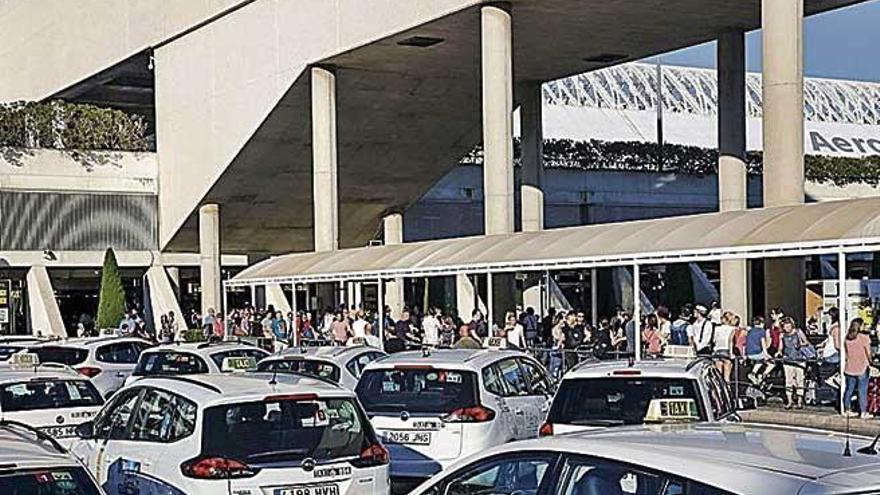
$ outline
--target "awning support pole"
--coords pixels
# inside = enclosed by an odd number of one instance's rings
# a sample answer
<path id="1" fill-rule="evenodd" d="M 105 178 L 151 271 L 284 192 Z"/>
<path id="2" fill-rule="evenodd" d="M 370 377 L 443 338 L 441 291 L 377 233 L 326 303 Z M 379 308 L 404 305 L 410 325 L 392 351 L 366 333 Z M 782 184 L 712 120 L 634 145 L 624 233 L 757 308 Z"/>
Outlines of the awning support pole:
<path id="1" fill-rule="evenodd" d="M 594 329 L 598 328 L 598 275 L 597 268 L 590 268 L 591 286 L 591 322 Z"/>
<path id="2" fill-rule="evenodd" d="M 493 327 L 494 329 L 494 310 L 493 277 L 492 272 L 487 272 L 487 299 L 486 303 L 487 307 L 487 333 L 489 337 L 494 336 Z"/>
<path id="3" fill-rule="evenodd" d="M 641 332 L 640 282 L 640 268 L 638 264 L 633 264 L 633 301 L 634 306 L 632 319 L 634 326 L 635 354 L 635 361 L 641 361 L 641 349 L 642 345 Z"/>
<path id="4" fill-rule="evenodd" d="M 297 284 L 294 282 L 292 285 L 292 317 L 290 323 L 291 327 L 290 331 L 292 336 L 292 345 L 295 347 L 299 345 L 299 327 L 297 324 L 298 313 L 297 294 Z"/>
<path id="5" fill-rule="evenodd" d="M 844 373 L 846 360 L 845 345 L 845 338 L 848 328 L 848 298 L 846 285 L 847 277 L 847 264 L 846 253 L 842 251 L 838 253 L 838 288 L 839 332 L 839 367 L 840 381 L 839 388 L 841 412 L 847 411 L 846 404 L 847 400 L 844 396 L 845 388 L 845 375 Z"/>
<path id="6" fill-rule="evenodd" d="M 224 316 L 224 340 L 228 340 L 230 337 L 229 332 L 228 309 L 228 287 L 225 281 L 222 285 L 222 307 L 220 310 L 220 314 Z"/>
<path id="7" fill-rule="evenodd" d="M 381 276 L 377 281 L 377 317 L 378 335 L 383 351 L 385 347 L 384 314 L 385 314 L 384 309 L 385 304 L 384 301 L 385 297 L 384 290 L 384 284 Z"/>

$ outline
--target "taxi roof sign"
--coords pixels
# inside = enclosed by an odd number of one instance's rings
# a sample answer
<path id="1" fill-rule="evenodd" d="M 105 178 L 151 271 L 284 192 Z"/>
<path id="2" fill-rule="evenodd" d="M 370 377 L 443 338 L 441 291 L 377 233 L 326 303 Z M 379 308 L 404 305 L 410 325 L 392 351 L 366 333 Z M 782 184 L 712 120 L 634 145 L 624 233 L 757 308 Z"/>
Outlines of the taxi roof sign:
<path id="1" fill-rule="evenodd" d="M 249 356 L 235 356 L 233 357 L 225 357 L 222 362 L 221 369 L 222 372 L 239 372 L 252 371 L 257 368 L 257 363 L 256 358 Z"/>
<path id="2" fill-rule="evenodd" d="M 485 347 L 492 349 L 506 349 L 508 342 L 506 338 L 502 337 L 488 337 L 485 343 Z"/>
<path id="3" fill-rule="evenodd" d="M 663 422 L 686 421 L 697 421 L 701 420 L 698 406 L 694 399 L 686 398 L 688 399 L 652 399 L 649 404 L 645 417 L 645 422 Z"/>
<path id="4" fill-rule="evenodd" d="M 37 354 L 28 352 L 21 352 L 13 355 L 10 360 L 11 366 L 17 368 L 37 368 L 40 364 L 39 356 Z"/>
<path id="5" fill-rule="evenodd" d="M 693 346 L 685 345 L 667 345 L 664 351 L 664 357 L 671 358 L 675 358 L 692 359 L 696 358 L 696 352 Z"/>

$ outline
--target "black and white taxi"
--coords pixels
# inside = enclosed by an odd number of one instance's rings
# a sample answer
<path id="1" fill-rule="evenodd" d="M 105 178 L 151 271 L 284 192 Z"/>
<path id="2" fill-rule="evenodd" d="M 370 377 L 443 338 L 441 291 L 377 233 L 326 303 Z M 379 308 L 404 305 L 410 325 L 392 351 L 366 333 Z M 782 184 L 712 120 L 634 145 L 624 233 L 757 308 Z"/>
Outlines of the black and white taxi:
<path id="1" fill-rule="evenodd" d="M 79 439 L 70 449 L 91 471 L 110 495 L 149 494 L 173 495 L 215 493 L 242 495 L 327 495 L 384 493 L 388 491 L 388 452 L 381 444 L 353 392 L 318 379 L 293 375 L 278 383 L 271 374 L 243 373 L 239 374 L 207 374 L 146 377 L 122 389 L 112 397 L 94 420 L 78 427 Z"/>
<path id="2" fill-rule="evenodd" d="M 176 343 L 157 346 L 143 351 L 132 374 L 126 379 L 126 386 L 143 377 L 162 375 L 185 375 L 209 373 L 215 374 L 233 371 L 254 370 L 258 361 L 270 355 L 268 351 L 250 344 L 231 341 L 221 341 L 219 342 L 187 343 Z"/>
<path id="3" fill-rule="evenodd" d="M 432 475 L 453 461 L 495 445 L 536 436 L 540 425 L 549 407 L 552 386 L 542 365 L 529 355 L 511 350 L 456 350 L 399 352 L 367 365 L 356 388 L 357 394 L 391 454 L 391 474 L 396 486 L 406 487 Z"/>
<path id="4" fill-rule="evenodd" d="M 597 430 L 526 441 L 494 448 L 458 462 L 417 488 L 411 495 L 538 494 L 582 495 L 752 495 L 756 494 L 857 495 L 880 493 L 880 459 L 877 455 L 876 442 L 864 437 L 847 438 L 845 434 L 787 427 L 737 423 L 692 423 L 688 424 L 642 425 Z"/>
<path id="5" fill-rule="evenodd" d="M 30 346 L 27 351 L 38 355 L 41 363 L 60 363 L 71 367 L 83 375 L 89 377 L 105 399 L 124 385 L 124 381 L 133 371 L 141 352 L 153 344 L 147 341 L 136 337 L 94 337 L 56 340 Z"/>
<path id="6" fill-rule="evenodd" d="M 100 409 L 105 402 L 90 380 L 66 366 L 52 363 L 40 364 L 35 354 L 20 353 L 15 355 L 7 362 L 0 365 L 0 419 L 26 424 L 50 435 L 66 446 L 75 436 L 75 426 L 91 419 Z"/>
<path id="7" fill-rule="evenodd" d="M 86 469 L 60 445 L 52 437 L 21 423 L 0 421 L 0 493 L 7 495 L 106 495 Z"/>
<path id="8" fill-rule="evenodd" d="M 259 362 L 257 367 L 259 371 L 302 374 L 327 379 L 344 387 L 353 390 L 365 368 L 368 364 L 387 355 L 386 353 L 374 347 L 363 345 L 347 346 L 299 347 L 286 349 L 281 354 L 268 357 Z"/>
<path id="9" fill-rule="evenodd" d="M 735 403 L 730 396 L 729 389 L 721 374 L 710 360 L 661 359 L 641 362 L 606 361 L 581 364 L 565 375 L 559 385 L 546 420 L 539 431 L 542 436 L 606 427 L 651 423 L 739 421 Z"/>

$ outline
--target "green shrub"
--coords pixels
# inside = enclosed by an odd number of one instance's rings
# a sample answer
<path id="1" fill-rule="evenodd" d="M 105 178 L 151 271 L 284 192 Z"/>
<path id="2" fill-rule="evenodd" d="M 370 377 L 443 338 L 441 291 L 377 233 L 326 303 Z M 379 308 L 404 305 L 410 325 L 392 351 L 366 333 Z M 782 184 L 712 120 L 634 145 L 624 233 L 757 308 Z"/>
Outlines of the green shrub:
<path id="1" fill-rule="evenodd" d="M 97 328 L 114 328 L 118 326 L 125 312 L 125 295 L 119 270 L 115 254 L 112 248 L 108 248 L 105 253 L 102 269 L 98 313 L 96 322 Z"/>

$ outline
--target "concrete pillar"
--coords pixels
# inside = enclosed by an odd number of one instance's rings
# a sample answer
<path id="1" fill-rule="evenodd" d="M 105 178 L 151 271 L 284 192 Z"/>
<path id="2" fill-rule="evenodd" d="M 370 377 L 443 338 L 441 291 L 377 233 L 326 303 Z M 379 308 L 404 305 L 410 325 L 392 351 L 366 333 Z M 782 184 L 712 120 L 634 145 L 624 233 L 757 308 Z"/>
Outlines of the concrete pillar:
<path id="1" fill-rule="evenodd" d="M 28 312 L 30 320 L 30 325 L 33 335 L 45 337 L 68 337 L 54 293 L 53 287 L 47 269 L 43 266 L 35 265 L 30 268 L 26 276 L 28 303 Z M 74 337 L 76 329 L 72 329 Z"/>
<path id="2" fill-rule="evenodd" d="M 804 203 L 804 141 L 803 0 L 762 0 L 763 54 L 763 130 L 764 164 L 763 187 L 764 205 L 769 207 Z M 766 259 L 764 272 L 765 286 L 765 301 L 767 309 L 778 306 L 802 324 L 804 320 L 805 292 L 804 262 L 802 258 Z"/>
<path id="3" fill-rule="evenodd" d="M 386 282 L 385 289 L 385 299 L 384 304 L 391 308 L 391 315 L 394 320 L 398 319 L 405 303 L 404 298 L 404 278 L 394 278 Z M 403 217 L 401 213 L 389 213 L 383 219 L 383 236 L 385 245 L 398 245 L 403 243 Z"/>
<path id="4" fill-rule="evenodd" d="M 522 142 L 521 196 L 521 219 L 522 231 L 527 232 L 544 230 L 544 197 L 543 190 L 544 176 L 543 153 L 542 110 L 542 87 L 540 82 L 532 82 L 525 86 L 520 111 Z"/>
<path id="5" fill-rule="evenodd" d="M 200 275 L 201 295 L 201 308 L 202 314 L 206 314 L 208 309 L 221 310 L 221 261 L 220 238 L 220 207 L 216 204 L 207 204 L 200 207 L 199 212 Z"/>
<path id="6" fill-rule="evenodd" d="M 314 248 L 316 252 L 332 251 L 338 249 L 338 188 L 337 165 L 336 104 L 335 77 L 333 73 L 323 68 L 313 67 L 311 71 L 313 183 Z"/>
<path id="7" fill-rule="evenodd" d="M 717 58 L 718 70 L 718 120 L 719 172 L 718 176 L 719 206 L 721 212 L 747 209 L 746 137 L 745 92 L 745 38 L 742 29 L 725 33 L 718 40 Z M 741 316 L 744 322 L 748 320 L 748 261 L 744 259 L 722 260 L 720 264 L 721 286 L 721 304 L 724 309 L 732 310 Z"/>
<path id="8" fill-rule="evenodd" d="M 484 161 L 483 165 L 485 221 L 485 235 L 510 233 L 514 231 L 514 198 L 512 110 L 513 110 L 511 17 L 509 12 L 500 6 L 493 4 L 481 7 L 482 96 L 482 112 Z"/>

